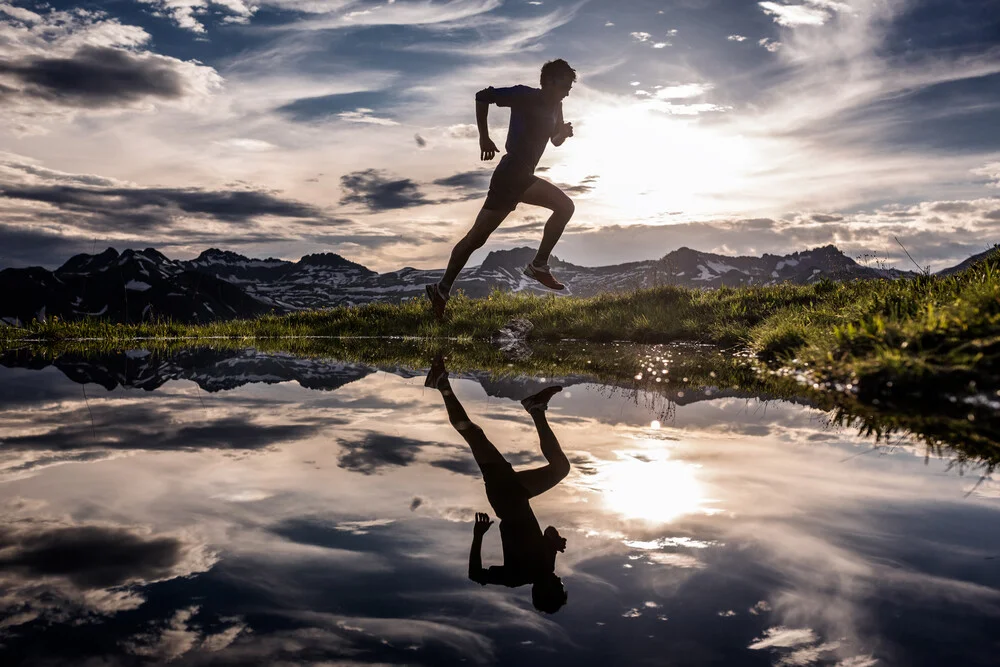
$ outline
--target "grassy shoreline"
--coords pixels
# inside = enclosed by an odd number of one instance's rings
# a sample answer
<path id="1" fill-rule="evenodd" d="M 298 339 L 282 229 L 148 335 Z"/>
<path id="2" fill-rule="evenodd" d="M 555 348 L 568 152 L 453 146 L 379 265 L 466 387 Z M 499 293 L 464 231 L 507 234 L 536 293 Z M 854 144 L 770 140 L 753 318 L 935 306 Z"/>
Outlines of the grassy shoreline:
<path id="1" fill-rule="evenodd" d="M 821 385 L 849 385 L 871 400 L 907 392 L 910 401 L 933 401 L 942 393 L 991 393 L 1000 388 L 1000 254 L 1000 250 L 962 272 L 949 277 L 925 276 L 907 280 L 822 281 L 810 286 L 791 285 L 695 290 L 669 286 L 581 299 L 542 297 L 497 292 L 484 299 L 452 298 L 445 322 L 436 323 L 423 299 L 396 304 L 381 303 L 199 325 L 158 322 L 126 325 L 91 320 L 35 322 L 23 328 L 0 326 L 0 350 L 30 345 L 55 346 L 86 340 L 100 347 L 124 347 L 146 339 L 175 339 L 173 345 L 199 345 L 211 341 L 247 346 L 267 342 L 271 349 L 300 347 L 292 341 L 318 337 L 406 336 L 432 339 L 491 340 L 500 329 L 519 317 L 533 323 L 528 342 L 571 338 L 593 342 L 622 341 L 649 343 L 692 341 L 747 350 L 760 360 Z"/>

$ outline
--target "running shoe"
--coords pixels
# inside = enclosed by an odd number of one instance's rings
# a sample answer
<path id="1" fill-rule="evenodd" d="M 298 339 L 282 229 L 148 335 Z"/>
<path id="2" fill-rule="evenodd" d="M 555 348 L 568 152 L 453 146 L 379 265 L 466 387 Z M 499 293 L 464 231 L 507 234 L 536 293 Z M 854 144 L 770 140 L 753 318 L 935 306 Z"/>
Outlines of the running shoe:
<path id="1" fill-rule="evenodd" d="M 432 388 L 438 388 L 441 382 L 448 379 L 448 375 L 442 355 L 438 354 L 433 358 L 431 366 L 425 379 L 424 386 Z"/>
<path id="2" fill-rule="evenodd" d="M 443 319 L 448 299 L 440 290 L 437 283 L 425 284 L 425 289 L 427 296 L 430 301 L 435 318 L 439 320 Z"/>
<path id="3" fill-rule="evenodd" d="M 553 276 L 547 264 L 540 267 L 530 263 L 525 268 L 523 272 L 527 276 L 536 280 L 546 287 L 555 290 L 563 290 L 565 285 L 557 281 Z"/>
<path id="4" fill-rule="evenodd" d="M 525 410 L 530 413 L 536 410 L 546 410 L 550 399 L 556 394 L 562 390 L 561 386 L 555 385 L 546 388 L 522 400 L 521 403 Z"/>

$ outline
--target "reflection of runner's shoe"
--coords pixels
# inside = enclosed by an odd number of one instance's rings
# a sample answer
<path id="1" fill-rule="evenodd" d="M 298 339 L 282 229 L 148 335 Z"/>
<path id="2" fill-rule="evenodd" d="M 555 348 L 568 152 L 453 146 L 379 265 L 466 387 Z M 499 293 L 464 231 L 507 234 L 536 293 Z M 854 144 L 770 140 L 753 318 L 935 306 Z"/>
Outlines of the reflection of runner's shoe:
<path id="1" fill-rule="evenodd" d="M 546 410 L 548 406 L 548 402 L 554 395 L 562 390 L 561 386 L 555 385 L 546 388 L 522 400 L 521 404 L 529 413 L 536 410 Z"/>
<path id="2" fill-rule="evenodd" d="M 443 357 L 439 354 L 434 357 L 424 384 L 425 387 L 437 388 L 442 380 L 447 380 L 448 376 Z"/>
<path id="3" fill-rule="evenodd" d="M 566 287 L 554 278 L 547 264 L 542 266 L 537 266 L 530 262 L 525 268 L 523 272 L 527 276 L 533 278 L 548 288 L 555 290 L 562 290 Z"/>
<path id="4" fill-rule="evenodd" d="M 443 318 L 448 300 L 448 296 L 444 295 L 439 288 L 438 283 L 425 284 L 425 289 L 427 296 L 431 303 L 435 317 L 439 320 Z"/>

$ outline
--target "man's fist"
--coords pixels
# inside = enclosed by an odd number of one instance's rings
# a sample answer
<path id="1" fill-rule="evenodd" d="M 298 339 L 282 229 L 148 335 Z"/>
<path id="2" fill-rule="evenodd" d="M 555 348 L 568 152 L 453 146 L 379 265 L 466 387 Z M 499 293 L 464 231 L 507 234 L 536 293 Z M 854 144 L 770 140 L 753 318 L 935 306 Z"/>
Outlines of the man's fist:
<path id="1" fill-rule="evenodd" d="M 487 137 L 481 137 L 480 140 L 481 160 L 485 161 L 493 159 L 498 151 L 498 149 L 493 141 Z"/>
<path id="2" fill-rule="evenodd" d="M 573 131 L 572 123 L 564 122 L 561 132 L 562 136 L 566 138 L 574 136 Z"/>

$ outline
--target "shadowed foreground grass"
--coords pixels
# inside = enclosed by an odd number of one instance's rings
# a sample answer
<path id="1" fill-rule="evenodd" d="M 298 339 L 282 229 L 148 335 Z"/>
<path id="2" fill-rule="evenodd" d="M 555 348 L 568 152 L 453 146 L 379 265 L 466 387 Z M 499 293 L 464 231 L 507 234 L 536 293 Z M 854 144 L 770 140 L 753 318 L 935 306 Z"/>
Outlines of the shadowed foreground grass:
<path id="1" fill-rule="evenodd" d="M 160 322 L 126 325 L 95 321 L 33 323 L 24 328 L 0 327 L 0 345 L 8 349 L 29 343 L 58 344 L 68 342 L 114 347 L 134 345 L 142 338 L 177 338 L 180 345 L 200 345 L 212 340 L 294 351 L 309 337 L 356 336 L 489 339 L 514 319 L 525 318 L 534 325 L 528 339 L 535 342 L 571 338 L 597 342 L 614 340 L 647 343 L 693 341 L 746 349 L 759 358 L 819 385 L 847 385 L 869 400 L 891 400 L 895 396 L 918 402 L 936 400 L 940 392 L 988 393 L 1000 388 L 1000 254 L 999 250 L 962 273 L 949 277 L 923 276 L 908 280 L 822 281 L 811 286 L 787 285 L 705 290 L 665 287 L 579 299 L 544 297 L 497 292 L 484 299 L 452 298 L 446 322 L 436 323 L 423 299 L 396 304 L 380 303 L 200 325 Z"/>

